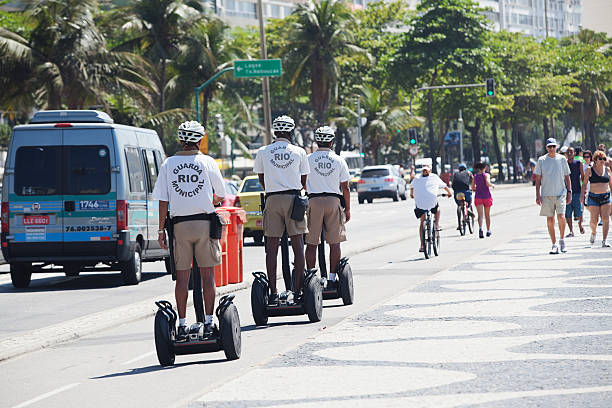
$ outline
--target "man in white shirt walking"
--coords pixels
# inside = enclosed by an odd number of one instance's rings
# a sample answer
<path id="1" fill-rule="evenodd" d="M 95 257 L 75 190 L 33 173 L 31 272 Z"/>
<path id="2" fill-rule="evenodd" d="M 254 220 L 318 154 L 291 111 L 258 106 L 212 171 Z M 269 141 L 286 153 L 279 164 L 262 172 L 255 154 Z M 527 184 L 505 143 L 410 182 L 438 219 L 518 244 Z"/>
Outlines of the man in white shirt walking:
<path id="1" fill-rule="evenodd" d="M 178 340 L 187 336 L 186 309 L 188 295 L 189 277 L 192 261 L 195 256 L 203 283 L 205 316 L 205 335 L 211 335 L 216 328 L 213 322 L 213 314 L 216 291 L 213 267 L 221 263 L 221 251 L 219 240 L 210 238 L 210 226 L 212 217 L 216 217 L 214 206 L 223 200 L 225 193 L 224 183 L 218 167 L 213 158 L 200 152 L 200 143 L 206 132 L 202 125 L 194 120 L 180 124 L 178 131 L 178 137 L 183 149 L 174 156 L 168 158 L 161 166 L 152 196 L 159 201 L 159 215 L 158 242 L 162 248 L 167 249 L 168 245 L 164 228 L 168 209 L 174 228 L 174 254 L 176 269 L 176 278 L 175 295 L 179 317 Z"/>
<path id="2" fill-rule="evenodd" d="M 548 138 L 546 144 L 547 154 L 539 157 L 534 172 L 536 179 L 536 203 L 541 206 L 540 215 L 547 217 L 547 224 L 548 230 L 552 243 L 552 248 L 549 254 L 558 254 L 559 250 L 566 253 L 564 238 L 565 226 L 565 213 L 566 205 L 571 203 L 572 197 L 572 192 L 570 174 L 570 169 L 566 158 L 562 155 L 556 153 L 558 144 L 555 138 Z M 559 247 L 556 243 L 555 222 L 555 213 L 556 213 L 560 232 Z"/>
<path id="3" fill-rule="evenodd" d="M 350 196 L 349 183 L 350 177 L 347 162 L 332 151 L 335 131 L 329 126 L 322 126 L 315 131 L 315 140 L 318 147 L 317 151 L 307 156 L 311 171 L 307 179 L 307 187 L 309 202 L 307 215 L 308 227 L 308 233 L 306 237 L 306 262 L 309 270 L 315 267 L 317 246 L 320 242 L 321 232 L 325 231 L 325 238 L 330 248 L 330 263 L 328 285 L 334 285 L 336 280 L 336 269 L 341 257 L 341 242 L 346 241 L 346 234 L 345 223 L 350 220 Z"/>
<path id="4" fill-rule="evenodd" d="M 263 214 L 263 227 L 266 238 L 266 267 L 271 293 L 269 304 L 276 304 L 278 300 L 276 281 L 277 257 L 280 240 L 286 230 L 290 238 L 294 256 L 295 278 L 294 286 L 295 294 L 299 295 L 302 289 L 305 264 L 303 236 L 307 231 L 306 220 L 297 221 L 291 218 L 294 200 L 306 186 L 306 179 L 310 170 L 305 150 L 291 143 L 295 127 L 293 119 L 287 116 L 280 116 L 273 121 L 272 127 L 275 138 L 273 143 L 258 150 L 254 165 L 254 172 L 258 174 L 260 182 L 264 189 L 266 196 L 265 206 Z"/>
<path id="5" fill-rule="evenodd" d="M 435 217 L 435 228 L 439 230 L 439 221 L 441 213 L 438 204 L 438 191 L 443 187 L 446 191 L 449 198 L 451 195 L 451 191 L 446 184 L 439 178 L 437 174 L 431 172 L 430 166 L 426 164 L 422 169 L 422 174 L 414 178 L 410 185 L 411 192 L 410 196 L 415 199 L 415 207 L 414 211 L 415 215 L 420 221 L 419 225 L 420 249 L 422 253 L 424 249 L 424 243 L 422 237 L 423 226 L 427 211 L 431 211 Z"/>

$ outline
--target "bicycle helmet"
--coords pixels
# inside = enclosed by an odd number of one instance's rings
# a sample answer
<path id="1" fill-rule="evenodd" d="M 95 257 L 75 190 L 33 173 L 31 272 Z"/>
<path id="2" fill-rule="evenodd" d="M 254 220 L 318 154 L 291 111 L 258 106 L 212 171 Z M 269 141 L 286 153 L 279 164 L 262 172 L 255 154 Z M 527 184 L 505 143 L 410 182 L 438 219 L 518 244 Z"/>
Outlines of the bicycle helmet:
<path id="1" fill-rule="evenodd" d="M 295 129 L 295 125 L 294 121 L 290 116 L 283 115 L 274 119 L 272 124 L 272 128 L 274 132 L 291 132 Z"/>
<path id="2" fill-rule="evenodd" d="M 327 126 L 324 126 L 317 128 L 314 134 L 315 141 L 317 142 L 328 143 L 334 140 L 335 136 L 335 132 L 334 131 L 331 127 Z"/>
<path id="3" fill-rule="evenodd" d="M 205 128 L 197 121 L 187 121 L 180 124 L 177 133 L 179 140 L 183 142 L 197 143 L 205 136 L 206 132 Z"/>
<path id="4" fill-rule="evenodd" d="M 466 170 L 467 168 L 465 164 L 464 163 L 460 163 L 458 166 L 458 170 L 461 171 Z"/>

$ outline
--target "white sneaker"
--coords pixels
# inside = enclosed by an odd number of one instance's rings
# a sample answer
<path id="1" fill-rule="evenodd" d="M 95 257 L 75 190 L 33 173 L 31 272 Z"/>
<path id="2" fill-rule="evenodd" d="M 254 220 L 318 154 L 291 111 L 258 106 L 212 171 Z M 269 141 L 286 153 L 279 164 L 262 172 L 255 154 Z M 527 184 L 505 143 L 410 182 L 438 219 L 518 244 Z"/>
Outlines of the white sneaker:
<path id="1" fill-rule="evenodd" d="M 557 244 L 553 244 L 551 249 L 550 254 L 559 254 L 559 248 Z"/>
<path id="2" fill-rule="evenodd" d="M 602 247 L 607 248 L 611 247 L 610 246 L 610 244 L 605 241 L 607 240 L 602 240 Z"/>
<path id="3" fill-rule="evenodd" d="M 591 234 L 590 239 L 591 240 L 589 240 L 591 244 L 594 244 L 596 236 L 595 234 Z"/>
<path id="4" fill-rule="evenodd" d="M 565 245 L 564 239 L 559 241 L 560 245 L 560 251 L 563 253 L 567 252 Z"/>

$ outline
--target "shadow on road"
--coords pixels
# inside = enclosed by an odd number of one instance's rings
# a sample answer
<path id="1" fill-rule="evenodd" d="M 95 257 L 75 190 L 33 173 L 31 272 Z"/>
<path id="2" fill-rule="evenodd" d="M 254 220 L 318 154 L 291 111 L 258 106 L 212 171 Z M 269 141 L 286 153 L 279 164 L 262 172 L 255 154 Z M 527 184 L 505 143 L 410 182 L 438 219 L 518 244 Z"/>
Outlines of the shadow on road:
<path id="1" fill-rule="evenodd" d="M 241 331 L 257 331 L 279 326 L 286 326 L 299 325 L 312 324 L 307 320 L 302 321 L 282 322 L 269 323 L 265 326 L 261 326 L 251 325 L 241 327 Z M 307 319 L 306 315 L 304 315 L 304 318 Z M 299 315 L 295 317 L 300 317 Z"/>
<path id="2" fill-rule="evenodd" d="M 29 287 L 24 289 L 18 289 L 13 287 L 12 283 L 8 282 L 0 285 L 0 293 L 25 293 L 55 291 L 63 291 L 94 289 L 105 289 L 124 286 L 124 283 L 120 273 L 85 273 L 77 277 L 54 276 L 36 279 L 36 272 L 32 276 L 32 280 Z M 149 280 L 161 278 L 167 275 L 165 272 L 143 272 L 141 282 L 145 282 Z"/>
<path id="3" fill-rule="evenodd" d="M 193 365 L 204 365 L 216 363 L 231 362 L 225 358 L 221 358 L 223 359 L 206 360 L 182 363 L 175 364 L 171 366 L 164 367 L 160 365 L 155 365 L 133 369 L 128 370 L 123 372 L 116 373 L 95 377 L 91 377 L 92 380 L 112 378 L 136 375 L 143 374 L 165 370 L 170 370 Z"/>

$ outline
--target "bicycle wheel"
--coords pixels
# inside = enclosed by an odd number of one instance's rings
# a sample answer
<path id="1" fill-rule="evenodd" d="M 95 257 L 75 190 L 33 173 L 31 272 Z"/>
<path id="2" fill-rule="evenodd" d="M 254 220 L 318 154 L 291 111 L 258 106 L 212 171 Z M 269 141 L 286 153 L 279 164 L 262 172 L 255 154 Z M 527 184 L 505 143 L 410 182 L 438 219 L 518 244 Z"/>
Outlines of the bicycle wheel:
<path id="1" fill-rule="evenodd" d="M 461 236 L 464 236 L 466 232 L 466 226 L 464 210 L 464 205 L 460 204 L 457 208 L 457 212 L 459 231 Z"/>
<path id="2" fill-rule="evenodd" d="M 438 256 L 440 251 L 440 235 L 439 231 L 432 225 L 432 242 L 433 252 L 435 256 Z"/>
<path id="3" fill-rule="evenodd" d="M 471 217 L 466 214 L 465 218 L 468 221 L 466 221 L 469 232 L 472 234 L 474 233 L 475 221 L 475 217 Z M 467 206 L 466 208 L 466 212 L 467 214 Z"/>
<path id="4" fill-rule="evenodd" d="M 428 235 L 429 225 L 428 220 L 426 217 L 421 233 L 421 240 L 423 244 L 423 252 L 426 260 L 430 258 L 429 238 Z"/>

